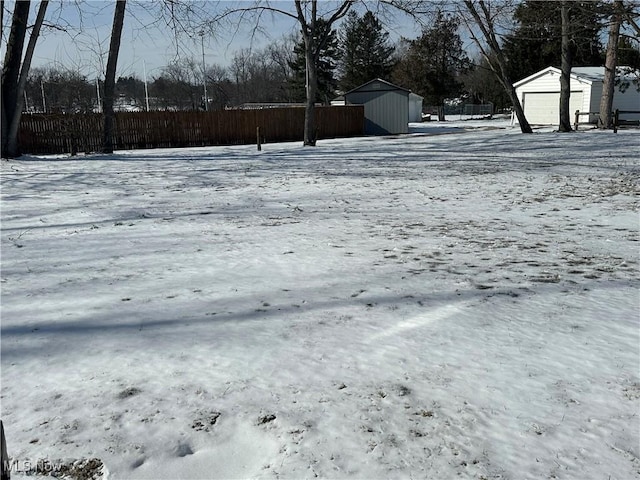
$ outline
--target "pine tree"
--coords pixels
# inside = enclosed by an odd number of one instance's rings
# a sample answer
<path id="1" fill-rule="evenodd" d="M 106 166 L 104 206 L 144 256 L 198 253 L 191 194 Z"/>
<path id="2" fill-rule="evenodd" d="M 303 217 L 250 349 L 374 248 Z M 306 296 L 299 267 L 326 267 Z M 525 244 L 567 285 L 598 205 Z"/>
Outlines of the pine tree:
<path id="1" fill-rule="evenodd" d="M 621 37 L 618 46 L 618 65 L 629 67 L 633 70 L 640 71 L 640 38 L 636 38 L 635 41 L 630 39 L 629 37 Z"/>
<path id="2" fill-rule="evenodd" d="M 471 63 L 463 48 L 462 41 L 458 33 L 459 21 L 455 18 L 439 12 L 432 27 L 424 30 L 421 36 L 415 40 L 405 40 L 408 44 L 406 53 L 399 63 L 394 71 L 394 79 L 399 85 L 403 86 L 424 97 L 426 104 L 443 106 L 445 99 L 455 97 L 462 93 L 464 87 L 460 77 L 470 69 Z M 442 108 L 439 118 L 443 119 Z"/>
<path id="3" fill-rule="evenodd" d="M 526 77 L 549 66 L 559 67 L 561 62 L 561 40 L 562 34 L 561 13 L 562 3 L 536 0 L 529 0 L 518 5 L 514 17 L 518 25 L 513 35 L 506 37 L 503 48 L 508 62 L 508 70 L 511 77 L 518 80 Z M 569 32 L 573 53 L 572 66 L 598 66 L 604 64 L 603 47 L 600 38 L 602 12 L 603 6 L 597 2 L 570 1 L 565 3 L 570 6 L 570 19 L 571 27 Z"/>
<path id="4" fill-rule="evenodd" d="M 316 97 L 316 101 L 324 104 L 329 104 L 335 95 L 337 87 L 337 81 L 335 77 L 335 72 L 339 56 L 338 49 L 339 44 L 336 30 L 331 30 L 328 39 L 321 49 L 317 64 L 317 69 L 318 87 Z M 306 97 L 306 88 L 307 78 L 305 54 L 305 44 L 301 39 L 294 48 L 294 52 L 295 56 L 294 60 L 288 63 L 293 72 L 293 77 L 291 81 L 291 88 L 294 98 L 298 101 L 303 101 Z M 327 27 L 326 21 L 318 18 L 316 30 L 320 32 Z"/>
<path id="5" fill-rule="evenodd" d="M 368 10 L 362 18 L 352 11 L 346 19 L 341 35 L 340 41 L 342 52 L 340 86 L 342 90 L 348 91 L 375 78 L 390 79 L 393 66 L 393 54 L 396 48 L 389 44 L 389 34 L 384 30 L 382 25 L 374 14 Z"/>

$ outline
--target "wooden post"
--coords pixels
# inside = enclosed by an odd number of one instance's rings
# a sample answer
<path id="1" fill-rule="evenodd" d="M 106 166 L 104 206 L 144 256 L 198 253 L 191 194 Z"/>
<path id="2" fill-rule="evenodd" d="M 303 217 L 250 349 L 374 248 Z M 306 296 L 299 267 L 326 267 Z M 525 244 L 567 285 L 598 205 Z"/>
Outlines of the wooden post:
<path id="1" fill-rule="evenodd" d="M 257 150 L 260 151 L 261 151 L 261 143 L 260 132 L 260 128 L 259 125 L 256 129 L 257 145 Z"/>
<path id="2" fill-rule="evenodd" d="M 619 109 L 616 109 L 614 115 L 613 128 L 614 126 L 614 133 L 617 133 L 619 121 Z"/>
<path id="3" fill-rule="evenodd" d="M 1 449 L 0 453 L 1 467 L 0 465 L 1 480 L 10 480 L 10 469 L 9 456 L 8 458 L 6 443 L 4 430 L 2 421 L 0 419 L 0 434 L 1 438 L 0 440 L 1 446 L 0 444 Z"/>

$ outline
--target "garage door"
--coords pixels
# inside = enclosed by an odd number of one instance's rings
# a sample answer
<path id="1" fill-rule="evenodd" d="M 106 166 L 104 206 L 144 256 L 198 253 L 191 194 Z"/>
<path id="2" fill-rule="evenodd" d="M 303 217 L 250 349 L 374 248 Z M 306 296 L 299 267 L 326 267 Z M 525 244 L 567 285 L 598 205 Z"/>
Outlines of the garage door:
<path id="1" fill-rule="evenodd" d="M 523 97 L 523 106 L 526 117 L 530 124 L 555 125 L 559 125 L 559 100 L 560 96 L 559 92 L 524 92 Z M 572 91 L 570 97 L 570 120 L 573 124 L 573 115 L 576 110 L 582 110 L 583 102 L 583 91 Z"/>

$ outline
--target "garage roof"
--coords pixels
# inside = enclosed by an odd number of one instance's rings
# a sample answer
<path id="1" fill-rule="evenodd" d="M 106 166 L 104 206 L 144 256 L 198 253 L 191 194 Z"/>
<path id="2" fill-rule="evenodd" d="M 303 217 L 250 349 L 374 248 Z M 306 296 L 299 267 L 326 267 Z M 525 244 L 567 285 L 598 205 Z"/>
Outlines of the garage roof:
<path id="1" fill-rule="evenodd" d="M 592 83 L 595 81 L 601 81 L 604 79 L 605 67 L 596 67 L 590 66 L 588 67 L 573 67 L 571 71 L 571 78 L 586 83 Z M 549 72 L 560 75 L 561 70 L 555 67 L 547 67 L 547 68 L 533 74 L 515 83 L 514 82 L 514 87 L 518 87 L 545 75 Z M 622 66 L 618 66 L 617 76 L 621 75 L 620 69 L 629 68 Z M 626 77 L 627 75 L 622 74 L 622 77 Z"/>

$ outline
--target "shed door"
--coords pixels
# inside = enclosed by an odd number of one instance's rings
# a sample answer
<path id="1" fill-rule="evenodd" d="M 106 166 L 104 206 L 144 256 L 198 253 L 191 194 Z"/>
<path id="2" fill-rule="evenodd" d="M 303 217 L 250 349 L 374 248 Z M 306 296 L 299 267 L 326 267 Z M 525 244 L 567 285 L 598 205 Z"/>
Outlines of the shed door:
<path id="1" fill-rule="evenodd" d="M 560 92 L 524 92 L 523 97 L 523 106 L 526 117 L 530 124 L 555 125 L 559 125 L 559 106 Z M 572 124 L 574 111 L 583 109 L 583 91 L 572 91 L 570 97 L 570 120 Z"/>

